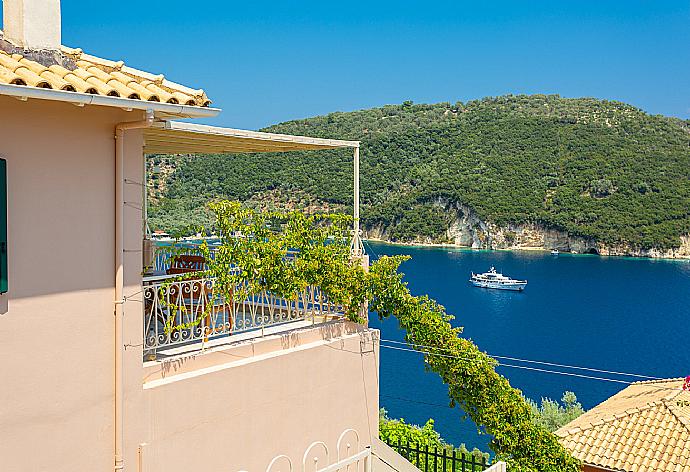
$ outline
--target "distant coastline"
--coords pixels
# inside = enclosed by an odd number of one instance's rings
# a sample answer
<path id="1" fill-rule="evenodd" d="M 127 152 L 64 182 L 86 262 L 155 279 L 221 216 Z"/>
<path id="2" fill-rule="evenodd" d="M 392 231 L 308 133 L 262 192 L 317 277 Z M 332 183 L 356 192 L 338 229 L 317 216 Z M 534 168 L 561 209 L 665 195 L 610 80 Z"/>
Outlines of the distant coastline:
<path id="1" fill-rule="evenodd" d="M 363 238 L 363 240 L 367 242 L 372 241 L 378 243 L 396 246 L 414 247 L 423 248 L 443 248 L 464 250 L 482 252 L 480 251 L 492 252 L 509 251 L 550 252 L 551 250 L 547 248 L 536 246 L 530 246 L 510 248 L 499 248 L 495 249 L 487 248 L 473 248 L 469 246 L 458 245 L 451 243 L 439 243 L 417 242 L 411 242 L 391 241 L 383 239 L 370 237 Z M 567 254 L 580 255 L 576 253 L 563 252 Z"/>
<path id="2" fill-rule="evenodd" d="M 410 242 L 395 242 L 395 244 L 424 247 L 445 247 L 494 250 L 548 251 L 556 250 L 564 254 L 591 254 L 605 256 L 614 256 L 656 259 L 690 260 L 690 234 L 681 234 L 678 239 L 678 246 L 663 248 L 658 247 L 644 248 L 635 247 L 630 242 L 605 243 L 593 238 L 587 238 L 571 234 L 564 230 L 533 222 L 529 223 L 500 225 L 481 219 L 469 206 L 451 210 L 444 210 L 454 217 L 443 238 L 448 242 L 439 243 L 430 238 L 421 238 L 413 235 L 414 240 Z M 390 242 L 390 229 L 379 226 L 365 229 L 364 238 L 384 242 Z"/>
<path id="3" fill-rule="evenodd" d="M 481 252 L 532 252 L 549 253 L 553 249 L 542 246 L 527 246 L 511 247 L 489 248 L 474 248 L 469 246 L 450 243 L 436 243 L 416 241 L 411 242 L 393 241 L 381 238 L 373 237 L 363 237 L 364 242 L 372 242 L 395 246 L 415 248 L 426 248 L 449 249 L 464 251 Z M 626 258 L 642 260 L 690 261 L 690 255 L 685 255 L 673 257 L 655 257 L 647 255 L 623 254 L 598 254 L 582 252 L 583 253 L 561 250 L 559 254 L 573 256 L 592 256 L 605 257 Z M 205 240 L 209 241 L 218 239 L 217 235 L 207 236 L 194 235 L 196 236 L 187 236 L 177 239 L 170 237 L 154 237 L 153 240 L 162 243 L 172 243 L 176 242 L 185 243 L 192 243 Z"/>
<path id="4" fill-rule="evenodd" d="M 422 248 L 453 249 L 462 251 L 483 252 L 533 252 L 550 253 L 551 249 L 540 246 L 529 246 L 506 248 L 476 248 L 448 243 L 409 242 L 391 241 L 379 238 L 367 237 L 362 239 L 366 242 L 373 242 L 387 245 L 414 248 Z M 685 261 L 690 262 L 690 256 L 672 257 L 659 257 L 643 256 L 623 254 L 603 254 L 581 253 L 575 253 L 567 251 L 561 251 L 561 254 L 571 256 L 580 256 L 616 258 L 626 258 L 640 260 Z"/>

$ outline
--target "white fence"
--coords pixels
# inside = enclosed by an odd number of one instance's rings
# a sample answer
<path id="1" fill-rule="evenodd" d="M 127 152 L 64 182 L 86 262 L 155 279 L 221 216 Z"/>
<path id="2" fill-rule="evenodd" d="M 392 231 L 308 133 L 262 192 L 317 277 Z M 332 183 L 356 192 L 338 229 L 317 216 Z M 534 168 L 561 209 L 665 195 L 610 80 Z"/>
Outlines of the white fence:
<path id="1" fill-rule="evenodd" d="M 371 446 L 361 447 L 359 433 L 353 429 L 348 429 L 342 432 L 336 444 L 336 453 L 334 458 L 325 442 L 316 441 L 307 447 L 302 457 L 300 472 L 372 472 L 372 457 Z M 287 455 L 282 454 L 275 457 L 266 468 L 266 472 L 295 472 L 292 459 Z"/>
<path id="2" fill-rule="evenodd" d="M 165 273 L 170 267 L 171 254 L 178 252 L 186 252 L 187 249 L 190 254 L 198 254 L 196 248 L 200 245 L 196 243 L 188 243 L 184 244 L 177 243 L 167 246 L 163 245 L 158 245 L 154 250 L 151 266 L 146 268 L 149 272 L 156 273 Z M 209 253 L 211 258 L 215 257 L 215 255 L 217 248 L 213 246 L 209 246 Z M 292 259 L 298 254 L 296 251 L 287 251 L 287 259 Z"/>
<path id="3" fill-rule="evenodd" d="M 144 357 L 151 358 L 161 349 L 230 336 L 234 334 L 251 331 L 261 335 L 266 328 L 297 321 L 312 321 L 342 317 L 344 311 L 342 306 L 331 303 L 318 287 L 309 287 L 294 300 L 286 300 L 267 291 L 243 297 L 236 294 L 246 293 L 242 286 L 237 286 L 230 297 L 219 294 L 215 287 L 215 280 L 210 278 L 200 279 L 183 279 L 176 277 L 145 283 L 143 287 L 144 315 Z"/>
<path id="4" fill-rule="evenodd" d="M 507 472 L 507 464 L 504 462 L 497 462 L 483 472 Z"/>

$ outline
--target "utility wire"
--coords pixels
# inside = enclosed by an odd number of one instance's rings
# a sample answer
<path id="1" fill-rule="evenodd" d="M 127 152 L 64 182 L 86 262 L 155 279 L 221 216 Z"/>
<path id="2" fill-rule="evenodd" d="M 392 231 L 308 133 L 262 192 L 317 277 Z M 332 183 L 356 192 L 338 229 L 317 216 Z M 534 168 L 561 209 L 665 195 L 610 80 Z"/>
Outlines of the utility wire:
<path id="1" fill-rule="evenodd" d="M 379 397 L 402 401 L 419 404 L 423 405 L 439 407 L 446 408 L 452 408 L 447 404 L 442 404 L 438 403 L 428 402 L 401 397 L 382 394 L 380 394 Z"/>
<path id="2" fill-rule="evenodd" d="M 501 367 L 507 367 L 560 375 L 582 378 L 592 380 L 596 380 L 627 385 L 631 385 L 635 382 L 623 380 L 607 378 L 569 372 L 565 372 L 534 367 L 524 366 L 502 363 L 498 362 L 497 365 Z M 381 343 L 380 347 L 397 350 L 432 356 L 450 358 L 468 361 L 474 361 L 477 359 L 465 358 L 459 356 L 429 352 L 425 352 L 417 350 L 385 345 Z M 683 388 L 679 388 L 656 386 L 649 386 L 657 390 L 678 391 L 683 391 Z"/>
<path id="3" fill-rule="evenodd" d="M 380 257 L 374 250 L 370 243 L 365 239 L 363 239 L 363 245 L 368 245 L 369 247 L 369 251 L 374 255 L 377 260 L 381 258 Z"/>
<path id="4" fill-rule="evenodd" d="M 575 366 L 571 365 L 525 359 L 520 358 L 487 354 L 491 357 L 498 359 L 535 364 L 564 368 L 609 374 L 626 376 L 639 378 L 649 380 L 663 380 L 663 378 L 653 376 L 607 370 L 587 367 Z M 380 342 L 384 342 L 428 349 L 433 349 L 441 351 L 449 351 L 445 348 L 424 345 L 384 339 Z"/>
<path id="5" fill-rule="evenodd" d="M 558 371 L 526 366 L 520 366 L 498 362 L 498 366 L 503 367 L 507 367 L 555 374 L 559 375 L 570 376 L 595 380 L 605 381 L 629 385 L 633 382 L 602 377 L 597 377 L 584 374 Z M 381 344 L 381 347 L 391 349 L 427 355 L 441 357 L 457 359 L 468 361 L 473 361 L 474 359 L 450 355 L 431 352 L 432 353 L 425 353 L 417 350 L 391 346 Z"/>

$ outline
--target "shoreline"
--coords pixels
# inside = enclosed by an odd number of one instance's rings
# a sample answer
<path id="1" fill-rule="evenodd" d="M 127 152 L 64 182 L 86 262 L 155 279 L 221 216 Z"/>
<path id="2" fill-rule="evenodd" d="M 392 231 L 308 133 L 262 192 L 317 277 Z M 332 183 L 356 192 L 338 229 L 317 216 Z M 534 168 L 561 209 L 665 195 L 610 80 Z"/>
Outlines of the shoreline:
<path id="1" fill-rule="evenodd" d="M 546 253 L 550 255 L 551 250 L 542 246 L 527 246 L 508 248 L 493 249 L 485 248 L 473 248 L 469 246 L 461 246 L 450 243 L 397 242 L 376 238 L 368 237 L 361 240 L 365 243 L 372 242 L 394 246 L 415 248 L 438 249 L 450 249 L 458 251 L 495 252 L 515 252 Z M 635 260 L 690 262 L 690 256 L 670 258 L 666 257 L 657 257 L 626 255 L 607 255 L 587 253 L 574 253 L 565 251 L 561 251 L 558 255 L 571 256 L 581 256 L 611 258 L 625 258 Z M 169 238 L 153 238 L 152 240 L 156 242 L 172 242 L 176 241 L 183 242 L 217 239 L 217 236 L 206 236 L 200 237 L 192 236 L 188 236 L 179 239 Z"/>
<path id="2" fill-rule="evenodd" d="M 484 248 L 473 248 L 469 246 L 460 246 L 450 243 L 434 243 L 412 242 L 394 242 L 377 238 L 366 237 L 368 238 L 362 238 L 364 242 L 374 242 L 394 246 L 417 248 L 442 249 L 454 249 L 460 251 L 513 252 L 537 252 L 550 253 L 551 249 L 545 248 L 541 246 L 529 246 L 509 248 L 492 249 Z M 626 258 L 636 260 L 690 262 L 690 256 L 673 258 L 654 257 L 626 255 L 608 255 L 584 253 L 574 253 L 562 251 L 558 255 L 598 257 L 607 258 Z"/>
<path id="3" fill-rule="evenodd" d="M 488 249 L 486 248 L 473 248 L 469 246 L 461 246 L 451 243 L 434 243 L 412 242 L 396 242 L 375 238 L 361 238 L 365 241 L 369 241 L 388 245 L 408 247 L 429 248 L 440 248 L 455 249 L 465 251 L 504 251 L 511 252 L 518 251 L 541 252 L 549 252 L 552 250 L 539 246 L 527 246 L 515 248 Z M 569 252 L 561 252 L 562 254 L 579 255 L 593 255 L 591 254 L 573 254 Z M 612 257 L 620 257 L 618 256 L 609 256 Z M 627 256 L 619 256 L 622 257 L 629 257 Z"/>

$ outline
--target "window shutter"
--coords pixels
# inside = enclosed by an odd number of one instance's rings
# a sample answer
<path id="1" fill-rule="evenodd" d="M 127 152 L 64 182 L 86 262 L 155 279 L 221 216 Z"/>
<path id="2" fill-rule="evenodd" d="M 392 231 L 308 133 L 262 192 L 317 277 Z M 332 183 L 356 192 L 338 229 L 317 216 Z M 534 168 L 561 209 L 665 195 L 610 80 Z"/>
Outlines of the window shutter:
<path id="1" fill-rule="evenodd" d="M 8 264 L 7 260 L 8 256 L 7 239 L 7 184 L 6 161 L 5 159 L 0 159 L 0 293 L 4 293 L 8 291 Z"/>

